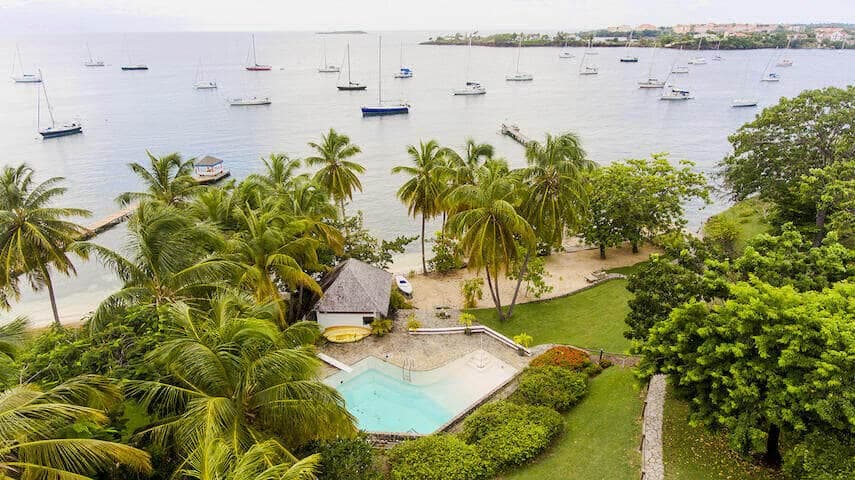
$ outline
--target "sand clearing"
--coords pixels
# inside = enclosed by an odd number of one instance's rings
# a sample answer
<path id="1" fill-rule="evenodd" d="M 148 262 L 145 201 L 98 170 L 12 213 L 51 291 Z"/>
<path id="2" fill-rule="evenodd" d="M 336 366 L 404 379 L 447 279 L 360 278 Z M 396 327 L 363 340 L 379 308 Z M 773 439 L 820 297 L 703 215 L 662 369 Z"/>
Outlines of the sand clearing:
<path id="1" fill-rule="evenodd" d="M 585 276 L 595 271 L 630 265 L 647 260 L 650 254 L 656 252 L 656 248 L 649 246 L 642 247 L 638 254 L 631 254 L 631 249 L 628 245 L 620 248 L 607 249 L 607 260 L 599 259 L 599 249 L 594 249 L 554 254 L 546 258 L 546 269 L 550 276 L 544 280 L 553 287 L 553 291 L 541 298 L 548 298 L 564 295 L 588 285 Z M 466 269 L 443 275 L 432 274 L 424 275 L 418 274 L 408 278 L 414 289 L 412 303 L 416 308 L 430 309 L 440 306 L 459 308 L 463 306 L 463 297 L 460 291 L 461 281 L 478 276 L 484 277 Z M 516 283 L 503 277 L 500 281 L 500 296 L 503 304 L 509 303 Z M 492 307 L 493 304 L 485 282 L 484 297 L 479 303 L 478 307 Z M 520 290 L 518 304 L 536 299 L 526 294 L 524 284 Z"/>

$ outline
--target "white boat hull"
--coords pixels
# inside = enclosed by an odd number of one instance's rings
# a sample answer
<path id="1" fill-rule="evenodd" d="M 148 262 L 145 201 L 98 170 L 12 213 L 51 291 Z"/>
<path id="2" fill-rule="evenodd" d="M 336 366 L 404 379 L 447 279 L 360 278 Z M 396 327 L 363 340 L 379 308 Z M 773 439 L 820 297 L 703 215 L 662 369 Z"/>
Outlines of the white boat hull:
<path id="1" fill-rule="evenodd" d="M 672 75 L 673 74 L 688 74 L 690 70 L 686 67 L 676 67 L 671 70 Z"/>
<path id="2" fill-rule="evenodd" d="M 559 58 L 567 59 L 571 59 L 576 57 L 575 56 L 573 53 L 567 52 L 562 52 L 559 54 Z"/>
<path id="3" fill-rule="evenodd" d="M 400 291 L 408 296 L 412 295 L 413 290 L 412 286 L 408 281 L 403 275 L 394 275 L 395 284 Z"/>
<path id="4" fill-rule="evenodd" d="M 660 81 L 656 79 L 649 79 L 645 81 L 638 82 L 639 88 L 643 88 L 654 89 L 664 88 L 665 84 L 665 81 Z"/>
<path id="5" fill-rule="evenodd" d="M 708 62 L 703 58 L 695 58 L 688 61 L 688 64 L 693 65 L 704 65 Z"/>
<path id="6" fill-rule="evenodd" d="M 732 107 L 754 107 L 758 105 L 758 101 L 753 99 L 736 99 L 732 101 Z"/>
<path id="7" fill-rule="evenodd" d="M 261 97 L 259 98 L 255 97 L 245 99 L 233 99 L 229 101 L 231 106 L 249 106 L 264 105 L 268 105 L 272 103 L 269 97 Z"/>
<path id="8" fill-rule="evenodd" d="M 336 73 L 340 72 L 340 67 L 336 66 L 322 66 L 318 68 L 318 72 L 321 73 Z"/>
<path id="9" fill-rule="evenodd" d="M 212 89 L 217 89 L 217 85 L 216 82 L 212 81 L 204 81 L 202 82 L 198 82 L 194 84 L 194 88 L 197 89 L 201 90 Z"/>
<path id="10" fill-rule="evenodd" d="M 42 79 L 39 75 L 31 74 L 26 74 L 19 76 L 11 76 L 12 80 L 16 83 L 41 83 Z"/>
<path id="11" fill-rule="evenodd" d="M 533 81 L 533 75 L 526 73 L 517 73 L 515 74 L 509 74 L 505 76 L 506 81 Z"/>
<path id="12" fill-rule="evenodd" d="M 467 82 L 466 87 L 461 89 L 457 89 L 453 91 L 453 95 L 458 96 L 467 96 L 482 95 L 486 94 L 486 88 L 480 84 L 476 82 Z"/>

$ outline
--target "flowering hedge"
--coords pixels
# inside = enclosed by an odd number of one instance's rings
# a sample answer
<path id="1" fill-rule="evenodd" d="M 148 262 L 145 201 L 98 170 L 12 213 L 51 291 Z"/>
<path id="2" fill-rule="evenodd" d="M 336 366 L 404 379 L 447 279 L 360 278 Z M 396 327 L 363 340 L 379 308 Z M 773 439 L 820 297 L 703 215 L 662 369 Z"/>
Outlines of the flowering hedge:
<path id="1" fill-rule="evenodd" d="M 533 367 L 554 366 L 566 368 L 576 371 L 583 371 L 591 365 L 591 361 L 588 353 L 580 350 L 565 346 L 557 346 L 551 348 L 531 361 L 530 366 Z"/>

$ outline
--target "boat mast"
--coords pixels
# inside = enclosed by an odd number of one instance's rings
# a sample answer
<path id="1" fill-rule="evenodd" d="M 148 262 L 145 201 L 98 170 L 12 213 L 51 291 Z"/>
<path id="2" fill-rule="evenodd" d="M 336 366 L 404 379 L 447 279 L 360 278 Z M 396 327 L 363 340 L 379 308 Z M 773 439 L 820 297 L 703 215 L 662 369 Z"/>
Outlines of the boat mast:
<path id="1" fill-rule="evenodd" d="M 518 50 L 516 66 L 516 72 L 518 75 L 519 71 L 520 60 L 521 50 L 522 36 L 521 35 L 519 41 L 518 46 Z"/>
<path id="2" fill-rule="evenodd" d="M 378 37 L 378 106 L 382 105 L 382 35 Z"/>
<path id="3" fill-rule="evenodd" d="M 474 32 L 469 34 L 469 38 L 468 45 L 466 61 L 465 65 L 464 78 L 465 82 L 468 83 L 469 81 L 469 64 L 471 59 L 471 55 L 472 37 L 474 34 Z"/>
<path id="4" fill-rule="evenodd" d="M 51 127 L 55 127 L 55 122 L 54 117 L 48 95 L 47 96 L 46 86 L 44 81 L 41 82 L 49 114 L 51 121 Z M 39 68 L 38 72 L 39 74 L 39 78 L 43 78 L 41 70 Z"/>
<path id="5" fill-rule="evenodd" d="M 254 34 L 251 34 L 252 55 L 252 62 L 254 66 L 258 66 L 257 62 L 255 45 Z"/>
<path id="6" fill-rule="evenodd" d="M 648 75 L 648 80 L 653 77 L 652 76 L 652 70 L 655 62 L 655 58 L 657 50 L 657 45 L 654 41 L 653 51 L 649 68 Z"/>
<path id="7" fill-rule="evenodd" d="M 352 85 L 351 78 L 351 72 L 350 51 L 350 45 L 348 42 L 347 49 L 347 63 L 348 81 L 348 85 Z"/>
<path id="8" fill-rule="evenodd" d="M 400 62 L 400 68 L 401 70 L 404 66 L 403 59 L 403 42 L 401 42 L 400 53 L 399 64 Z"/>
<path id="9" fill-rule="evenodd" d="M 328 65 L 327 61 L 326 48 L 326 41 L 324 38 L 323 43 L 323 63 L 322 65 L 325 69 Z"/>
<path id="10" fill-rule="evenodd" d="M 89 58 L 89 62 L 92 63 L 94 63 L 90 48 L 88 43 L 87 41 L 86 46 Z"/>

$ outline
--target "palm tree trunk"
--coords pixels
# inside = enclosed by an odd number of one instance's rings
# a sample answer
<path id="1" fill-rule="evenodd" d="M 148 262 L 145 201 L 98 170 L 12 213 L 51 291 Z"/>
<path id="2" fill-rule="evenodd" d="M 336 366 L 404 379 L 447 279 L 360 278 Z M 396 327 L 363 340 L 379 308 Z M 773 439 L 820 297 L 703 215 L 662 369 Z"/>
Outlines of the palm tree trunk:
<path id="1" fill-rule="evenodd" d="M 341 212 L 341 220 L 345 230 L 345 241 L 347 240 L 348 234 L 348 228 L 346 219 L 345 206 L 344 200 L 343 198 L 339 200 L 339 205 Z"/>
<path id="2" fill-rule="evenodd" d="M 500 298 L 499 300 L 497 289 L 494 289 L 490 273 L 488 266 L 485 271 L 488 287 L 495 306 L 497 310 L 497 314 L 500 321 L 502 321 L 503 317 L 501 307 Z M 496 279 L 496 283 L 498 283 L 498 279 Z"/>
<path id="3" fill-rule="evenodd" d="M 423 269 L 423 274 L 427 275 L 425 256 L 425 226 L 426 220 L 425 215 L 426 214 L 422 213 L 421 232 L 421 253 Z"/>
<path id="4" fill-rule="evenodd" d="M 530 251 L 526 251 L 526 254 L 522 265 L 518 274 L 517 282 L 515 288 L 511 303 L 510 304 L 507 317 L 511 319 L 523 278 L 527 271 L 527 265 L 530 259 L 531 253 Z"/>
<path id="5" fill-rule="evenodd" d="M 46 265 L 42 265 L 42 272 L 44 276 L 44 280 L 48 291 L 49 299 L 51 304 L 52 312 L 54 320 L 54 324 L 56 327 L 63 328 L 59 317 L 57 304 L 50 274 Z"/>

